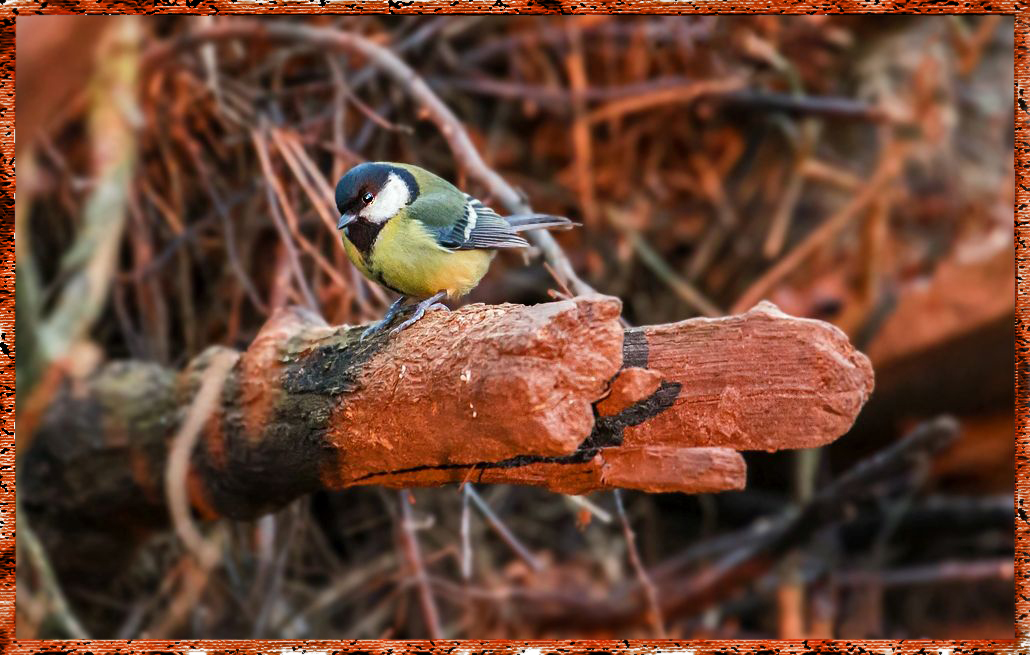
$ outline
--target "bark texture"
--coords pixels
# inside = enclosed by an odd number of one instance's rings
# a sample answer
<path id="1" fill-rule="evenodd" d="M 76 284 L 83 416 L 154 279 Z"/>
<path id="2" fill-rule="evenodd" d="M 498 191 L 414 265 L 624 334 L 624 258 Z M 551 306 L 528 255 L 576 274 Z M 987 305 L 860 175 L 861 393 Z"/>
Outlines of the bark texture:
<path id="1" fill-rule="evenodd" d="M 631 329 L 619 325 L 620 303 L 616 298 L 594 296 L 533 306 L 472 306 L 450 313 L 434 312 L 398 336 L 359 341 L 360 326 L 331 327 L 303 309 L 279 311 L 236 361 L 192 456 L 188 483 L 192 505 L 205 517 L 255 518 L 314 490 L 369 484 L 399 487 L 438 485 L 464 481 L 535 485 L 574 495 L 610 487 L 654 491 L 705 492 L 743 488 L 746 475 L 739 451 L 813 447 L 832 441 L 849 428 L 872 389 L 872 367 L 839 330 L 823 322 L 789 317 L 767 302 L 742 315 Z M 142 362 L 112 362 L 86 379 L 69 381 L 43 419 L 20 473 L 19 493 L 32 521 L 49 545 L 76 543 L 60 556 L 86 558 L 94 570 L 99 553 L 111 560 L 110 542 L 101 535 L 122 534 L 127 524 L 143 534 L 168 522 L 162 485 L 169 440 L 175 434 L 217 349 L 212 347 L 179 373 Z M 76 542 L 67 538 L 69 531 L 89 537 Z"/>

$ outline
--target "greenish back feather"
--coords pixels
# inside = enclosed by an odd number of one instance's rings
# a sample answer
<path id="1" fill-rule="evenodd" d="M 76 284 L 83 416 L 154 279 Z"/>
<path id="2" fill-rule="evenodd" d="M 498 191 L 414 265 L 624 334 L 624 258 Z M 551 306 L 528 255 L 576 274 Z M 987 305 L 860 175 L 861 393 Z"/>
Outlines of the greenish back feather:
<path id="1" fill-rule="evenodd" d="M 438 229 L 453 226 L 464 215 L 466 199 L 463 192 L 446 180 L 419 167 L 405 164 L 393 164 L 411 172 L 419 186 L 420 192 L 418 200 L 407 208 L 410 217 L 432 228 Z"/>

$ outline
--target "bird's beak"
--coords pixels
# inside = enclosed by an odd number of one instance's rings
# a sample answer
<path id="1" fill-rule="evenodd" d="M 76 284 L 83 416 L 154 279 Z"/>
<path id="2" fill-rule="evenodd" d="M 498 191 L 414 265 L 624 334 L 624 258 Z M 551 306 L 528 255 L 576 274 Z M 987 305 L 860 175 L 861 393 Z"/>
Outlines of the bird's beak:
<path id="1" fill-rule="evenodd" d="M 347 213 L 340 216 L 337 226 L 338 229 L 342 229 L 351 223 L 356 219 L 356 215 Z"/>

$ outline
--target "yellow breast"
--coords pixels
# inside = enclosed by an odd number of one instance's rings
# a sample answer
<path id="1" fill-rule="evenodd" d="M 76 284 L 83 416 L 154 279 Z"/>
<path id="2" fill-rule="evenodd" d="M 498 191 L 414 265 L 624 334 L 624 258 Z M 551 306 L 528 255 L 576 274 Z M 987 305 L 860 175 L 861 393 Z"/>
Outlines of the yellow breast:
<path id="1" fill-rule="evenodd" d="M 364 258 L 348 239 L 344 238 L 344 246 L 349 258 L 364 275 L 405 295 L 423 298 L 444 290 L 452 298 L 463 296 L 473 289 L 485 274 L 495 253 L 483 250 L 450 251 L 440 247 L 420 222 L 412 220 L 396 219 L 387 222 L 375 241 L 368 257 Z"/>

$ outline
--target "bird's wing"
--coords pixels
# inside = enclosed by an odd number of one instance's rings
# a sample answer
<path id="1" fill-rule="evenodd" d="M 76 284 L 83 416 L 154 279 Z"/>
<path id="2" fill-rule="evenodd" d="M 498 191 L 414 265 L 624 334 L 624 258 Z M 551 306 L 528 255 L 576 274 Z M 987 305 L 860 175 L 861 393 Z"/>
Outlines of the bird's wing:
<path id="1" fill-rule="evenodd" d="M 467 194 L 463 194 L 465 201 L 460 215 L 451 227 L 440 232 L 439 242 L 443 247 L 454 250 L 488 249 L 518 247 L 528 247 L 528 243 L 523 237 L 519 236 L 510 224 L 493 210 L 475 198 Z"/>

